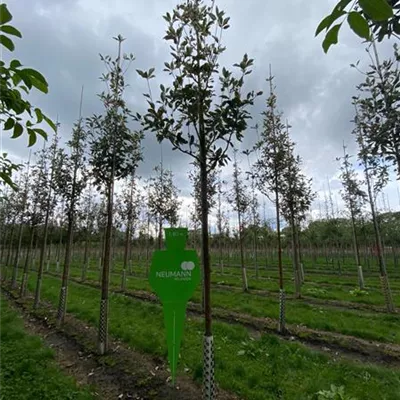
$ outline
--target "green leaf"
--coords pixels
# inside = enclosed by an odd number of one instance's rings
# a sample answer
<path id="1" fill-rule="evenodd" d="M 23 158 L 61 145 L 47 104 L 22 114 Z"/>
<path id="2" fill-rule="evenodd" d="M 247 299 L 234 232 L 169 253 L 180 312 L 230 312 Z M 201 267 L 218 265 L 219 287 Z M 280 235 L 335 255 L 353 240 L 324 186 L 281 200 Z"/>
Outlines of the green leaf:
<path id="1" fill-rule="evenodd" d="M 32 82 L 31 78 L 29 74 L 25 73 L 25 70 L 17 70 L 15 74 L 21 77 L 21 78 L 29 90 L 32 88 Z"/>
<path id="2" fill-rule="evenodd" d="M 0 35 L 0 44 L 1 44 L 9 50 L 12 51 L 14 51 L 15 47 L 14 44 L 11 39 L 4 35 Z"/>
<path id="3" fill-rule="evenodd" d="M 32 85 L 37 89 L 43 93 L 48 93 L 48 88 L 47 84 L 42 83 L 44 82 L 39 81 L 34 78 L 32 80 Z"/>
<path id="4" fill-rule="evenodd" d="M 323 30 L 329 28 L 329 27 L 332 23 L 332 15 L 328 15 L 320 22 L 316 30 L 315 35 L 316 36 Z"/>
<path id="5" fill-rule="evenodd" d="M 148 78 L 147 73 L 141 70 L 137 69 L 136 70 L 136 71 L 139 75 L 140 76 L 143 78 L 147 79 Z"/>
<path id="6" fill-rule="evenodd" d="M 43 114 L 42 113 L 43 117 L 43 118 L 47 123 L 53 130 L 54 131 L 56 131 L 56 126 L 52 120 Z"/>
<path id="7" fill-rule="evenodd" d="M 330 27 L 337 19 L 346 14 L 344 10 L 351 0 L 340 0 L 334 8 L 331 14 L 327 16 L 321 21 L 316 30 L 315 36 L 317 36 L 322 30 L 326 29 L 326 30 L 330 28 Z"/>
<path id="8" fill-rule="evenodd" d="M 39 108 L 35 108 L 34 110 L 37 118 L 37 123 L 39 123 L 43 121 L 43 116 L 42 112 Z"/>
<path id="9" fill-rule="evenodd" d="M 2 25 L 7 23 L 12 20 L 12 16 L 10 12 L 8 11 L 7 6 L 7 5 L 3 3 L 4 4 L 0 4 L 0 25 Z"/>
<path id="10" fill-rule="evenodd" d="M 328 31 L 322 44 L 323 49 L 325 53 L 327 53 L 331 45 L 339 43 L 338 42 L 338 33 L 342 24 L 339 24 L 335 25 Z"/>
<path id="11" fill-rule="evenodd" d="M 48 137 L 46 132 L 43 129 L 39 128 L 35 128 L 34 131 L 38 134 L 42 136 L 45 140 L 47 140 L 47 136 Z"/>
<path id="12" fill-rule="evenodd" d="M 23 127 L 19 123 L 15 123 L 14 128 L 13 135 L 10 137 L 13 139 L 17 138 L 22 135 L 23 131 Z"/>
<path id="13" fill-rule="evenodd" d="M 393 10 L 386 0 L 359 0 L 359 4 L 363 11 L 372 19 L 376 21 L 383 21 L 387 20 L 393 16 Z"/>
<path id="14" fill-rule="evenodd" d="M 12 35 L 16 36 L 20 38 L 22 38 L 22 35 L 19 30 L 18 30 L 12 26 L 8 25 L 2 25 L 4 26 L 0 26 L 0 31 L 2 31 L 10 35 Z"/>
<path id="15" fill-rule="evenodd" d="M 364 17 L 359 13 L 354 11 L 353 11 L 348 14 L 347 20 L 350 27 L 357 35 L 364 39 L 369 40 L 370 38 L 370 29 L 368 23 Z"/>
<path id="16" fill-rule="evenodd" d="M 24 69 L 20 71 L 30 76 L 32 83 L 32 85 L 42 92 L 47 94 L 48 90 L 48 84 L 46 80 L 42 74 L 37 71 L 33 69 L 27 68 Z"/>
<path id="17" fill-rule="evenodd" d="M 352 0 L 340 0 L 336 5 L 334 8 L 332 13 L 336 13 L 336 12 L 344 10 L 345 8 Z"/>
<path id="18" fill-rule="evenodd" d="M 12 188 L 15 190 L 16 186 L 14 182 L 12 180 L 10 175 L 6 172 L 0 171 L 0 181 L 2 180 Z"/>
<path id="19" fill-rule="evenodd" d="M 11 69 L 15 69 L 21 67 L 22 65 L 19 60 L 15 60 L 15 59 L 10 62 L 10 67 Z"/>
<path id="20" fill-rule="evenodd" d="M 11 130 L 9 129 L 13 128 L 15 121 L 13 118 L 9 117 L 5 123 L 4 126 L 4 130 Z"/>
<path id="21" fill-rule="evenodd" d="M 21 77 L 17 74 L 13 74 L 12 76 L 12 80 L 14 84 L 14 85 L 16 88 L 21 81 Z"/>
<path id="22" fill-rule="evenodd" d="M 29 147 L 33 146 L 36 142 L 36 134 L 34 130 L 29 130 L 29 140 L 28 147 Z"/>

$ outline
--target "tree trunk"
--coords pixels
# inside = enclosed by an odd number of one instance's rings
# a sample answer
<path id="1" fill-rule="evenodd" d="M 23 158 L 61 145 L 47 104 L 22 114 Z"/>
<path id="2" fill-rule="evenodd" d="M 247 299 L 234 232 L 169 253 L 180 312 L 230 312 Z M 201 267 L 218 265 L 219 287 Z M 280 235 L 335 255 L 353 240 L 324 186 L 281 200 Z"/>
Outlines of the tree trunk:
<path id="1" fill-rule="evenodd" d="M 125 236 L 124 258 L 123 263 L 122 279 L 121 284 L 121 289 L 125 291 L 126 279 L 126 271 L 128 266 L 129 256 L 130 254 L 131 234 L 130 230 L 131 226 L 131 219 L 129 215 L 128 217 L 127 226 Z M 139 262 L 139 266 L 140 264 L 140 260 L 138 260 Z"/>
<path id="2" fill-rule="evenodd" d="M 73 236 L 73 226 L 74 220 L 72 208 L 68 214 L 68 220 L 67 237 L 65 255 L 63 269 L 62 281 L 61 286 L 59 298 L 59 302 L 57 316 L 57 322 L 59 325 L 63 323 L 66 311 L 67 298 L 68 288 L 68 283 L 69 273 L 71 261 L 71 255 Z"/>
<path id="3" fill-rule="evenodd" d="M 301 287 L 304 282 L 305 277 L 304 274 L 304 269 L 302 259 L 302 254 L 301 252 L 299 232 L 300 228 L 299 225 L 296 225 L 296 233 L 295 238 L 296 246 L 295 248 L 297 252 L 298 264 L 299 267 L 298 270 L 300 285 L 300 290 L 301 288 Z"/>
<path id="4" fill-rule="evenodd" d="M 83 267 L 81 279 L 83 281 L 87 280 L 86 279 L 86 275 L 89 264 L 89 244 L 90 238 L 88 233 L 86 234 L 84 252 Z"/>
<path id="5" fill-rule="evenodd" d="M 23 218 L 24 217 L 21 217 L 21 221 L 19 225 L 18 236 L 18 246 L 17 250 L 15 254 L 14 263 L 13 273 L 12 275 L 11 286 L 14 290 L 15 289 L 17 285 L 18 273 L 19 262 L 20 258 L 22 241 L 22 234 L 24 225 Z"/>
<path id="6" fill-rule="evenodd" d="M 12 225 L 10 232 L 9 243 L 6 261 L 5 266 L 6 267 L 5 270 L 4 280 L 6 281 L 8 278 L 8 269 L 9 269 L 12 257 L 12 251 L 14 238 L 15 224 L 15 220 L 14 222 L 13 220 Z"/>
<path id="7" fill-rule="evenodd" d="M 113 176 L 107 187 L 107 224 L 105 234 L 103 265 L 102 277 L 100 309 L 99 327 L 98 334 L 98 347 L 100 355 L 103 355 L 108 349 L 108 310 L 109 280 L 111 256 L 111 246 L 113 222 L 113 197 L 114 187 Z"/>
<path id="8" fill-rule="evenodd" d="M 150 257 L 149 253 L 150 243 L 150 217 L 148 214 L 147 219 L 147 231 L 146 250 L 146 277 L 150 276 L 149 275 L 149 267 Z"/>
<path id="9" fill-rule="evenodd" d="M 60 258 L 61 254 L 62 238 L 62 225 L 60 221 L 60 233 L 58 246 L 57 251 L 56 269 L 56 273 L 60 272 L 59 271 Z M 64 210 L 64 204 L 62 207 L 62 210 Z"/>
<path id="10" fill-rule="evenodd" d="M 0 232 L 2 240 L 2 242 L 0 246 L 0 264 L 2 264 L 4 260 L 3 261 L 5 251 L 7 246 L 7 240 L 8 238 L 6 234 L 6 223 L 3 223 L 5 224 L 1 226 Z"/>
<path id="11" fill-rule="evenodd" d="M 385 300 L 387 311 L 391 313 L 395 312 L 395 310 L 393 301 L 386 269 L 385 261 L 383 256 L 382 243 L 375 207 L 372 189 L 369 174 L 367 161 L 365 156 L 363 160 L 364 166 L 364 171 L 366 179 L 371 211 L 375 236 L 377 254 L 380 272 L 380 278 L 382 286 L 383 293 Z M 360 143 L 363 151 L 363 144 L 362 137 L 360 137 Z"/>
<path id="12" fill-rule="evenodd" d="M 30 231 L 30 242 L 27 250 L 26 255 L 23 274 L 20 290 L 20 297 L 25 297 L 26 293 L 28 278 L 30 259 L 30 254 L 32 250 L 34 241 L 35 233 L 35 228 L 32 224 Z"/>
<path id="13" fill-rule="evenodd" d="M 68 292 L 68 283 L 72 252 L 73 240 L 73 232 L 75 216 L 76 186 L 77 168 L 75 165 L 74 169 L 70 205 L 68 212 L 68 226 L 66 247 L 64 263 L 63 270 L 62 282 L 60 291 L 57 317 L 57 321 L 59 325 L 63 323 L 66 311 L 67 300 Z"/>
<path id="14" fill-rule="evenodd" d="M 38 306 L 40 301 L 40 297 L 42 280 L 44 265 L 44 261 L 46 249 L 48 232 L 48 222 L 50 213 L 50 209 L 51 193 L 49 193 L 47 203 L 45 219 L 44 223 L 43 240 L 41 247 L 40 253 L 39 266 L 37 276 L 37 280 L 33 307 L 35 310 Z"/>
<path id="15" fill-rule="evenodd" d="M 299 255 L 297 247 L 297 242 L 296 238 L 297 234 L 297 229 L 294 217 L 292 211 L 291 212 L 291 223 L 292 237 L 292 241 L 293 255 L 292 253 L 294 270 L 295 290 L 295 298 L 298 298 L 297 299 L 301 298 L 301 285 L 300 272 L 299 274 L 300 268 Z"/>
<path id="16" fill-rule="evenodd" d="M 278 260 L 279 282 L 279 321 L 278 330 L 280 333 L 284 333 L 286 329 L 285 328 L 285 295 L 283 279 L 282 251 L 281 235 L 280 224 L 280 211 L 279 194 L 277 188 L 275 191 L 275 197 L 276 219 L 277 228 Z M 277 175 L 276 177 L 276 185 L 277 183 Z"/>
<path id="17" fill-rule="evenodd" d="M 254 261 L 255 266 L 256 278 L 258 281 L 259 277 L 258 259 L 257 248 L 257 232 L 255 224 L 254 225 L 253 229 L 254 229 L 253 243 Z"/>
<path id="18" fill-rule="evenodd" d="M 360 290 L 364 290 L 364 283 L 362 267 L 361 262 L 360 251 L 359 246 L 356 229 L 356 225 L 353 207 L 351 207 L 350 212 L 351 213 L 352 231 L 353 241 L 354 251 L 358 275 L 359 286 Z"/>
<path id="19" fill-rule="evenodd" d="M 158 224 L 158 249 L 161 250 L 162 248 L 162 218 L 160 214 Z"/>
<path id="20" fill-rule="evenodd" d="M 242 274 L 242 278 L 243 290 L 244 292 L 248 292 L 248 287 L 247 274 L 244 259 L 243 238 L 243 233 L 241 221 L 241 214 L 239 210 L 238 212 L 239 232 L 239 237 L 240 255 Z"/>

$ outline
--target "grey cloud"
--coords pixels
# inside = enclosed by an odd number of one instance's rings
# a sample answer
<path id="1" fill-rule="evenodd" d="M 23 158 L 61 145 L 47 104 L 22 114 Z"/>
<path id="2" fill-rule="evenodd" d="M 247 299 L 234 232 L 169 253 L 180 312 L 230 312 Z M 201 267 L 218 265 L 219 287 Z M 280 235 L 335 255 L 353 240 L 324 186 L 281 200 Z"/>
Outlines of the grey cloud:
<path id="1" fill-rule="evenodd" d="M 318 2 L 312 5 L 308 0 L 292 1 L 289 8 L 286 2 L 266 2 L 262 0 L 237 1 L 221 0 L 216 3 L 231 17 L 231 28 L 224 33 L 224 43 L 227 48 L 220 65 L 229 66 L 239 61 L 245 52 L 255 59 L 254 72 L 248 79 L 247 90 L 264 90 L 264 95 L 258 99 L 252 110 L 253 119 L 250 124 L 261 123 L 261 113 L 264 109 L 268 88 L 265 80 L 271 63 L 277 89 L 278 105 L 292 126 L 291 133 L 297 144 L 297 150 L 304 160 L 304 169 L 314 180 L 314 189 L 321 190 L 328 177 L 334 180 L 338 167 L 335 157 L 340 154 L 343 140 L 348 144 L 350 153 L 357 151 L 351 135 L 353 112 L 350 99 L 355 92 L 355 86 L 363 77 L 354 70 L 349 68 L 349 64 L 361 59 L 364 66 L 369 63 L 359 39 L 345 27 L 340 34 L 340 45 L 332 48 L 327 56 L 321 49 L 322 37 L 314 38 L 315 27 L 335 3 Z M 23 33 L 24 39 L 16 43 L 17 50 L 13 56 L 42 72 L 49 81 L 50 93 L 46 97 L 36 93 L 30 97 L 31 102 L 38 105 L 54 119 L 59 114 L 63 138 L 67 138 L 78 113 L 81 84 L 85 85 L 83 115 L 101 112 L 102 106 L 96 95 L 105 88 L 98 78 L 105 71 L 97 53 L 116 55 L 116 42 L 110 38 L 120 33 L 125 37 L 124 50 L 135 54 L 136 59 L 125 79 L 130 85 L 126 92 L 126 99 L 134 111 L 142 111 L 146 105 L 141 93 L 147 92 L 146 83 L 136 75 L 135 70 L 156 67 L 157 79 L 152 82 L 152 89 L 155 93 L 159 84 L 168 81 L 166 74 L 162 72 L 163 62 L 170 58 L 168 44 L 162 40 L 165 27 L 162 15 L 176 4 L 176 0 L 150 0 L 143 3 L 128 1 L 88 0 L 84 2 L 61 0 L 11 0 L 8 5 L 14 16 L 15 24 Z M 182 196 L 189 196 L 192 189 L 187 177 L 191 159 L 176 151 L 166 142 L 163 146 L 163 164 L 173 170 Z M 160 162 L 160 146 L 152 134 L 145 134 L 145 162 L 140 166 L 139 174 L 148 178 L 152 168 Z M 24 139 L 10 141 L 5 138 L 2 146 L 17 157 L 28 157 Z M 240 148 L 245 150 L 256 141 L 256 131 L 249 129 Z M 380 46 L 382 58 L 391 53 L 391 43 Z M 225 178 L 231 178 L 231 166 L 222 173 Z M 242 168 L 247 169 L 246 159 Z"/>

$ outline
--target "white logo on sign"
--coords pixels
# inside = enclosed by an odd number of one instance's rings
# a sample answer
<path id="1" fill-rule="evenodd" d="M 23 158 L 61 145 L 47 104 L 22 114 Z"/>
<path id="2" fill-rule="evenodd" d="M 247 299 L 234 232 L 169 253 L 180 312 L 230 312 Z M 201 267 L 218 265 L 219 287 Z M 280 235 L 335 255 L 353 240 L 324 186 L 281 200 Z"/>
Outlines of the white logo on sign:
<path id="1" fill-rule="evenodd" d="M 182 262 L 181 265 L 181 269 L 184 270 L 190 271 L 194 269 L 195 268 L 195 264 L 191 261 L 186 261 L 188 262 Z"/>

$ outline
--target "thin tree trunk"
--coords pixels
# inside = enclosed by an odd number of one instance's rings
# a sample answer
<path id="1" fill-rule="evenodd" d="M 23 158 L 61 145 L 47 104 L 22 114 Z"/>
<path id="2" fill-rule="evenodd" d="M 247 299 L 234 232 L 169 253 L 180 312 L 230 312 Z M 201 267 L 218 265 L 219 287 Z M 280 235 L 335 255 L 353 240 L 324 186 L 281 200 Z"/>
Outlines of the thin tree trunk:
<path id="1" fill-rule="evenodd" d="M 86 275 L 88 267 L 89 261 L 89 256 L 88 258 L 89 252 L 89 246 L 88 235 L 86 235 L 84 248 L 83 265 L 81 277 L 81 281 L 85 281 L 86 279 Z"/>
<path id="2" fill-rule="evenodd" d="M 297 248 L 297 243 L 296 238 L 297 232 L 295 220 L 292 211 L 291 212 L 291 219 L 292 241 L 292 249 L 293 247 L 292 253 L 294 270 L 295 288 L 295 296 L 297 299 L 301 298 L 301 283 L 299 271 L 299 256 Z"/>
<path id="3" fill-rule="evenodd" d="M 130 245 L 131 235 L 130 233 L 131 219 L 129 215 L 128 219 L 126 231 L 125 236 L 125 241 L 124 256 L 123 267 L 121 285 L 121 289 L 125 291 L 126 283 L 126 272 L 128 265 L 128 260 L 130 252 Z M 139 260 L 139 264 L 140 266 L 140 262 Z"/>
<path id="4" fill-rule="evenodd" d="M 275 196 L 276 219 L 277 229 L 278 255 L 278 260 L 279 282 L 279 320 L 278 330 L 281 334 L 286 330 L 285 325 L 285 295 L 283 277 L 282 252 L 281 234 L 280 223 L 280 209 L 279 194 L 276 185 Z M 276 175 L 275 180 L 277 186 L 277 177 Z"/>
<path id="5" fill-rule="evenodd" d="M 101 288 L 100 316 L 99 321 L 98 342 L 99 352 L 102 356 L 108 349 L 108 313 L 109 291 L 109 280 L 111 257 L 111 246 L 113 222 L 113 195 L 114 187 L 113 176 L 107 188 L 107 224 L 105 234 L 104 252 L 103 261 L 103 268 L 101 280 L 102 281 Z"/>
<path id="6" fill-rule="evenodd" d="M 158 247 L 160 251 L 162 248 L 162 218 L 160 214 L 158 224 Z"/>
<path id="7" fill-rule="evenodd" d="M 241 214 L 238 210 L 239 233 L 239 237 L 240 255 L 242 274 L 242 278 L 243 290 L 244 292 L 248 292 L 248 286 L 247 275 L 244 258 L 243 239 L 243 235 L 241 219 Z"/>
<path id="8" fill-rule="evenodd" d="M 258 281 L 259 277 L 258 258 L 257 251 L 257 230 L 255 224 L 253 227 L 254 230 L 253 243 L 254 260 L 255 266 L 256 278 Z"/>
<path id="9" fill-rule="evenodd" d="M 48 223 L 50 212 L 51 191 L 48 197 L 46 211 L 45 219 L 44 223 L 43 240 L 41 247 L 40 253 L 39 266 L 37 276 L 37 280 L 33 307 L 35 310 L 38 306 L 40 301 L 40 296 L 41 290 L 42 280 L 44 265 L 44 260 L 47 242 L 48 230 Z"/>
<path id="10" fill-rule="evenodd" d="M 5 224 L 2 224 L 0 232 L 1 233 L 2 243 L 0 247 L 0 263 L 3 263 L 3 260 L 5 252 L 7 245 L 7 241 L 8 237 L 6 234 L 6 222 L 3 223 Z M 8 209 L 6 207 L 6 213 L 8 213 Z"/>
<path id="11" fill-rule="evenodd" d="M 20 290 L 20 297 L 24 297 L 26 296 L 26 292 L 28 280 L 29 267 L 30 263 L 30 254 L 32 250 L 34 241 L 35 233 L 35 227 L 32 225 L 30 229 L 30 241 L 26 254 L 24 268 L 22 280 Z"/>
<path id="12" fill-rule="evenodd" d="M 73 232 L 75 216 L 75 211 L 77 176 L 77 166 L 75 163 L 73 175 L 71 196 L 68 213 L 68 226 L 66 248 L 63 269 L 62 282 L 60 291 L 57 317 L 57 321 L 59 325 L 63 323 L 65 318 L 67 302 L 68 290 L 68 286 L 69 272 L 71 263 L 73 242 Z"/>
<path id="13" fill-rule="evenodd" d="M 366 179 L 371 211 L 372 217 L 375 236 L 377 254 L 380 272 L 380 278 L 382 286 L 383 293 L 385 300 L 387 311 L 391 313 L 395 312 L 395 310 L 391 292 L 385 262 L 383 255 L 382 245 L 382 241 L 376 214 L 375 205 L 370 179 L 368 168 L 367 160 L 364 155 L 363 161 L 364 167 L 364 171 Z M 363 140 L 360 133 L 359 140 L 363 152 L 365 150 Z"/>
<path id="14" fill-rule="evenodd" d="M 12 257 L 12 251 L 14 238 L 15 224 L 15 219 L 12 223 L 12 226 L 10 232 L 10 237 L 7 255 L 5 266 L 6 267 L 5 270 L 4 280 L 6 281 L 8 278 L 8 270 L 9 270 Z"/>
<path id="15" fill-rule="evenodd" d="M 71 254 L 73 238 L 74 213 L 73 209 L 74 205 L 74 187 L 73 189 L 72 198 L 69 212 L 68 213 L 68 225 L 66 246 L 63 270 L 62 280 L 59 298 L 59 302 L 57 316 L 57 320 L 58 324 L 63 324 L 66 311 L 68 288 L 68 283 L 69 273 L 71 261 Z"/>
<path id="16" fill-rule="evenodd" d="M 11 287 L 14 289 L 16 287 L 17 283 L 18 276 L 18 272 L 20 257 L 22 241 L 23 225 L 23 217 L 21 217 L 21 218 L 18 235 L 18 245 L 17 250 L 15 256 L 13 270 Z"/>

